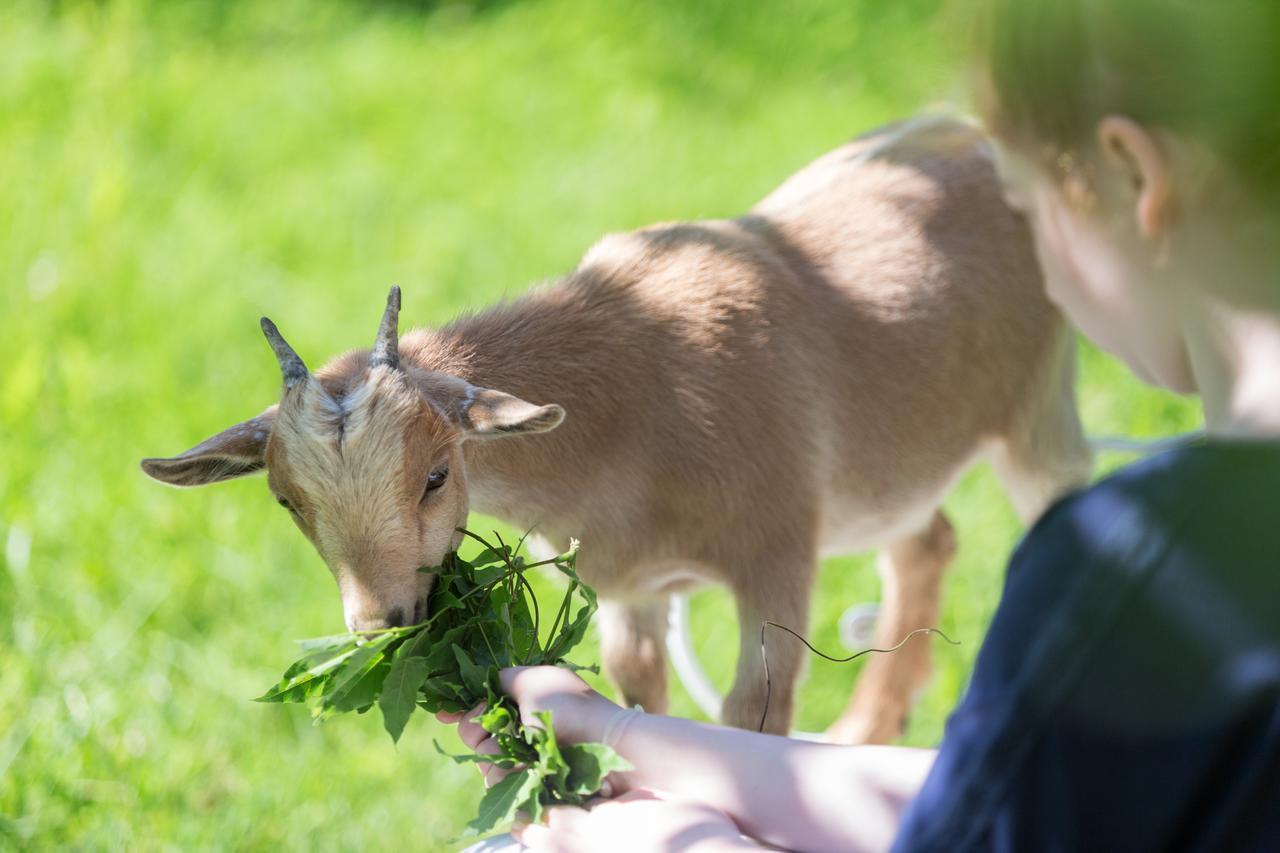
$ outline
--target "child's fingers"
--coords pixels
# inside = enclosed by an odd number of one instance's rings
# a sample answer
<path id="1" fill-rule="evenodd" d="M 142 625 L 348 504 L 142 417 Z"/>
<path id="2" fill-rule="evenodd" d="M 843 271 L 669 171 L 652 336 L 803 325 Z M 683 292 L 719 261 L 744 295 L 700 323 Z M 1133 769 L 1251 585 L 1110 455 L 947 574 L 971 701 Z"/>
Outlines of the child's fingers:
<path id="1" fill-rule="evenodd" d="M 485 738 L 472 746 L 473 752 L 480 756 L 501 754 L 501 749 L 494 737 L 486 733 Z"/>
<path id="2" fill-rule="evenodd" d="M 588 812 L 580 808 L 571 806 L 562 806 L 549 809 L 544 813 L 545 824 L 533 823 L 513 826 L 511 834 L 524 848 L 534 851 L 567 851 L 581 849 L 581 838 L 575 839 L 574 832 L 581 819 L 588 816 Z"/>
<path id="3" fill-rule="evenodd" d="M 458 734 L 460 739 L 470 748 L 474 749 L 480 743 L 490 737 L 490 733 L 485 730 L 480 724 L 474 721 L 476 717 L 484 711 L 485 707 L 482 703 L 467 714 L 458 724 Z"/>
<path id="4" fill-rule="evenodd" d="M 482 774 L 482 779 L 486 788 L 491 788 L 507 776 L 511 770 L 490 764 L 478 765 Z"/>
<path id="5" fill-rule="evenodd" d="M 510 769 L 487 763 L 477 763 L 477 768 L 481 774 L 486 786 L 491 787 L 510 773 Z M 502 750 L 495 737 L 489 737 L 474 747 L 474 752 L 481 756 L 502 754 Z"/>
<path id="6" fill-rule="evenodd" d="M 490 737 L 490 733 L 478 724 L 464 722 L 459 724 L 458 729 L 458 734 L 463 743 L 469 748 L 474 750 L 479 744 Z"/>
<path id="7" fill-rule="evenodd" d="M 466 746 L 481 756 L 502 754 L 502 750 L 496 739 L 474 720 L 486 710 L 483 702 L 464 714 L 458 713 L 444 713 L 436 715 L 443 721 L 448 722 L 458 721 L 458 736 Z M 487 787 L 491 787 L 507 775 L 510 771 L 492 764 L 480 763 L 476 765 Z"/>
<path id="8" fill-rule="evenodd" d="M 448 725 L 458 724 L 458 735 L 468 747 L 473 747 L 482 740 L 489 736 L 480 725 L 471 721 L 485 711 L 484 701 L 469 711 L 435 711 L 435 719 Z M 481 731 L 482 735 L 477 735 L 477 731 Z"/>
<path id="9" fill-rule="evenodd" d="M 513 666 L 502 669 L 499 674 L 500 685 L 504 693 L 514 696 L 517 685 L 517 681 L 521 679 L 521 674 L 535 668 L 530 666 Z"/>
<path id="10" fill-rule="evenodd" d="M 524 848 L 533 851 L 549 851 L 554 850 L 551 832 L 548 828 L 540 824 L 527 824 L 520 827 L 513 827 L 511 834 Z"/>
<path id="11" fill-rule="evenodd" d="M 473 749 L 476 754 L 480 756 L 492 755 L 496 756 L 502 754 L 502 750 L 497 742 L 496 738 L 490 736 L 476 745 Z"/>
<path id="12" fill-rule="evenodd" d="M 545 810 L 545 824 L 552 831 L 558 833 L 573 833 L 579 829 L 584 821 L 590 818 L 590 812 L 582 808 L 574 806 L 558 806 Z"/>
<path id="13" fill-rule="evenodd" d="M 659 792 L 651 789 L 639 788 L 632 789 L 610 801 L 614 803 L 621 803 L 632 802 L 642 800 L 661 800 L 666 801 L 670 799 Z"/>

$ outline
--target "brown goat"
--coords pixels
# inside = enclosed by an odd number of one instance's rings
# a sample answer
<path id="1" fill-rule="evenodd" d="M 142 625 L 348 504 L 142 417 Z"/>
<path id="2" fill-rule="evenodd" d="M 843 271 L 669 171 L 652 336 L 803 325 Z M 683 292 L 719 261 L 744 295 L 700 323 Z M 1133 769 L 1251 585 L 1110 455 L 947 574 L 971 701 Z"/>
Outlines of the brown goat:
<path id="1" fill-rule="evenodd" d="M 766 693 L 758 645 L 761 619 L 803 630 L 819 556 L 883 546 L 880 645 L 937 622 L 940 577 L 955 548 L 951 527 L 938 508 L 955 479 L 977 458 L 990 458 L 1024 520 L 1089 475 L 1090 455 L 1073 406 L 1073 335 L 1045 298 L 1027 227 L 1004 202 L 986 139 L 962 121 L 929 118 L 879 129 L 817 160 L 739 219 L 662 225 L 605 237 L 560 281 L 435 330 L 412 330 L 397 341 L 398 291 L 393 291 L 374 350 L 347 353 L 312 375 L 268 320 L 263 323 L 286 378 L 281 403 L 173 458 L 143 460 L 148 475 L 177 486 L 201 485 L 266 469 L 270 488 L 325 559 L 339 583 L 348 627 L 365 630 L 422 619 L 430 581 L 417 567 L 438 564 L 472 507 L 539 533 L 556 546 L 580 537 L 579 571 L 600 592 L 604 663 L 626 700 L 658 712 L 666 708 L 665 635 L 670 594 L 709 582 L 726 584 L 737 600 L 741 640 L 735 683 L 724 705 L 724 722 L 755 728 Z M 829 734 L 844 742 L 884 742 L 899 733 L 914 691 L 929 672 L 928 643 L 917 641 L 868 663 L 848 710 Z M 787 732 L 803 649 L 793 639 L 774 633 L 767 648 L 773 686 L 766 731 Z"/>

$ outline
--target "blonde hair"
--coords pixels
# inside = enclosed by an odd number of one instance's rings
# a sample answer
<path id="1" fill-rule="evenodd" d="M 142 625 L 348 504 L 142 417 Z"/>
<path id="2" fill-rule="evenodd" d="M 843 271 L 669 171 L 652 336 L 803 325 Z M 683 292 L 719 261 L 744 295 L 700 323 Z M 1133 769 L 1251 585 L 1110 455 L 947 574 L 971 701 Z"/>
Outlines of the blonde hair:
<path id="1" fill-rule="evenodd" d="M 1106 114 L 1122 113 L 1148 126 L 1180 133 L 1205 145 L 1267 206 L 1280 207 L 1280 3 L 1275 0 L 984 0 L 978 40 L 980 107 L 994 132 L 1013 145 L 1033 147 L 1049 160 L 1089 150 L 1097 123 Z"/>

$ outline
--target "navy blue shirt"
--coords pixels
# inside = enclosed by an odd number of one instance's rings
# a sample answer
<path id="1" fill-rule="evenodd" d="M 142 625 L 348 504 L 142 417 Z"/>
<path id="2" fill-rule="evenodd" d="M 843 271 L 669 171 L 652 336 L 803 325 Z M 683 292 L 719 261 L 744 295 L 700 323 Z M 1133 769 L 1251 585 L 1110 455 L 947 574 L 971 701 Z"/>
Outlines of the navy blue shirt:
<path id="1" fill-rule="evenodd" d="M 950 718 L 935 766 L 903 820 L 895 851 L 1280 851 L 1280 442 L 1203 443 L 1153 457 L 1054 505 L 1028 534 L 1012 558 L 1002 597 L 964 698 Z"/>

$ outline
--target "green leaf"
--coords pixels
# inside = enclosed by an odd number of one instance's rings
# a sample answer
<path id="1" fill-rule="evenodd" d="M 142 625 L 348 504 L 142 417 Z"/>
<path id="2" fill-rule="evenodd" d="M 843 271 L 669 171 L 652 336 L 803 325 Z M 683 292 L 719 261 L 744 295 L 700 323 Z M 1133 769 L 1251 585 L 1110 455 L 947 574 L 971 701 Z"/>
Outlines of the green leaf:
<path id="1" fill-rule="evenodd" d="M 550 780 L 553 790 L 562 790 L 570 769 L 559 749 L 550 712 L 535 712 L 535 715 L 542 724 L 541 730 L 535 729 L 530 731 L 535 749 L 538 756 L 538 768 L 543 777 Z"/>
<path id="2" fill-rule="evenodd" d="M 441 711 L 456 712 L 463 712 L 471 710 L 475 703 L 468 705 L 465 700 L 458 692 L 458 687 L 450 683 L 445 677 L 441 676 L 427 679 L 420 687 L 420 698 L 419 703 L 428 711 L 434 713 Z"/>
<path id="3" fill-rule="evenodd" d="M 432 741 L 438 753 L 450 759 L 459 764 L 471 763 L 478 764 L 489 764 L 508 769 L 515 768 L 519 762 L 513 757 L 502 755 L 481 755 L 473 753 L 453 754 L 446 752 L 437 741 Z"/>
<path id="4" fill-rule="evenodd" d="M 418 707 L 427 712 L 433 714 L 441 712 L 456 713 L 464 713 L 471 709 L 466 703 L 459 699 L 437 696 L 431 696 L 419 695 Z"/>
<path id="5" fill-rule="evenodd" d="M 440 596 L 447 592 L 454 594 L 460 603 L 462 598 L 470 594 L 476 587 L 470 576 L 457 575 L 447 579 L 446 583 L 442 584 L 437 584 L 440 590 Z M 432 602 L 436 601 L 433 597 Z"/>
<path id="6" fill-rule="evenodd" d="M 616 753 L 612 748 L 601 743 L 585 743 L 565 746 L 560 750 L 569 770 L 564 785 L 566 791 L 584 798 L 591 796 L 600 790 L 608 773 L 633 769 L 632 765 Z"/>
<path id="7" fill-rule="evenodd" d="M 472 567 L 477 569 L 495 564 L 502 564 L 505 568 L 505 564 L 510 558 L 511 552 L 510 548 L 506 546 L 502 546 L 497 549 L 486 548 L 477 555 L 468 561 Z"/>
<path id="8" fill-rule="evenodd" d="M 435 631 L 421 633 L 406 645 L 411 647 L 408 655 L 425 657 L 429 671 L 452 670 L 456 665 L 456 660 L 452 648 L 463 641 L 470 630 L 470 625 L 463 624 L 449 629 L 438 635 Z"/>
<path id="9" fill-rule="evenodd" d="M 510 604 L 512 600 L 511 592 L 505 587 L 500 585 L 492 590 L 488 596 L 488 604 L 496 611 L 504 605 Z"/>
<path id="10" fill-rule="evenodd" d="M 471 643 L 470 647 L 475 664 L 483 669 L 490 670 L 496 683 L 497 671 L 513 664 L 510 633 L 502 623 L 497 620 L 478 618 L 473 623 L 480 641 Z M 490 673 L 485 673 L 487 682 Z"/>
<path id="11" fill-rule="evenodd" d="M 432 596 L 430 604 L 432 612 L 436 613 L 450 610 L 463 609 L 465 606 L 461 600 L 446 588 L 442 588 Z"/>
<path id="12" fill-rule="evenodd" d="M 511 822 L 530 798 L 536 804 L 538 800 L 537 793 L 541 786 L 539 775 L 530 770 L 515 770 L 487 790 L 479 805 L 477 816 L 468 823 L 465 835 L 483 835 Z"/>
<path id="13" fill-rule="evenodd" d="M 359 636 L 349 633 L 340 635 L 298 640 L 296 642 L 304 652 L 313 652 L 348 647 L 353 648 L 359 645 Z"/>
<path id="14" fill-rule="evenodd" d="M 474 581 L 477 586 L 484 586 L 497 580 L 503 577 L 508 571 L 505 565 L 496 565 L 476 570 L 474 574 Z"/>
<path id="15" fill-rule="evenodd" d="M 452 647 L 459 666 L 460 674 L 465 688 L 476 696 L 477 700 L 485 695 L 486 685 L 488 674 L 485 669 L 475 664 L 471 657 L 462 647 L 455 643 Z"/>
<path id="16" fill-rule="evenodd" d="M 299 664 L 296 664 L 287 671 L 284 679 L 262 696 L 254 700 L 260 702 L 300 702 L 309 698 L 308 687 L 314 687 L 316 682 L 328 682 L 332 673 L 360 651 L 358 647 L 322 661 L 299 672 L 295 671 Z"/>
<path id="17" fill-rule="evenodd" d="M 570 580 L 556 609 L 538 608 L 534 591 L 524 578 L 525 560 L 506 545 L 483 551 L 470 562 L 451 552 L 440 569 L 422 569 L 438 575 L 428 602 L 431 616 L 425 623 L 369 636 L 338 635 L 303 642 L 303 653 L 262 701 L 309 701 L 318 721 L 348 710 L 362 713 L 379 704 L 385 729 L 397 741 L 415 710 L 464 712 L 483 702 L 487 707 L 477 720 L 496 742 L 498 755 L 450 755 L 458 763 L 487 763 L 515 771 L 486 793 L 478 817 L 469 824 L 469 833 L 487 833 L 524 811 L 535 821 L 546 806 L 558 803 L 580 804 L 597 791 L 608 773 L 629 766 L 615 752 L 599 744 L 558 745 L 551 715 L 541 714 L 535 727 L 526 727 L 498 684 L 499 668 L 515 663 L 554 663 L 581 670 L 562 658 L 583 639 L 597 605 L 595 593 L 581 582 L 576 572 L 576 543 L 552 563 Z M 540 642 L 539 629 L 548 636 L 545 648 Z"/>
<path id="18" fill-rule="evenodd" d="M 476 721 L 488 732 L 492 734 L 505 730 L 516 721 L 512 713 L 504 704 L 496 704 L 490 706 Z"/>
<path id="19" fill-rule="evenodd" d="M 600 675 L 600 668 L 598 664 L 586 665 L 580 665 L 565 659 L 561 659 L 555 664 L 576 673 L 581 673 L 586 672 L 596 675 Z"/>
<path id="20" fill-rule="evenodd" d="M 416 705 L 418 692 L 430 671 L 427 659 L 421 656 L 411 656 L 404 652 L 411 647 L 405 643 L 393 657 L 390 669 L 382 684 L 382 690 L 378 703 L 383 717 L 384 727 L 394 742 L 398 741 Z"/>
<path id="21" fill-rule="evenodd" d="M 358 647 L 350 658 L 343 663 L 341 671 L 335 673 L 330 686 L 320 698 L 320 704 L 314 715 L 319 719 L 327 718 L 335 712 L 351 708 L 343 701 L 360 683 L 364 677 L 382 661 L 385 648 L 398 637 L 393 634 L 383 634 L 376 639 Z"/>
<path id="22" fill-rule="evenodd" d="M 547 650 L 548 662 L 557 663 L 567 654 L 582 641 L 585 636 L 592 615 L 595 611 L 595 605 L 589 602 L 580 608 L 576 617 L 562 628 L 557 638 L 549 645 Z"/>
<path id="23" fill-rule="evenodd" d="M 455 670 L 444 674 L 429 677 L 422 686 L 422 692 L 432 691 L 441 695 L 448 696 L 461 700 L 465 698 L 466 688 L 460 683 L 459 676 Z M 474 703 L 468 709 L 474 708 Z"/>
<path id="24" fill-rule="evenodd" d="M 511 756 L 522 763 L 531 764 L 537 766 L 539 762 L 539 757 L 536 750 L 531 741 L 529 730 L 521 729 L 519 733 L 515 734 L 503 732 L 493 736 L 500 748 L 500 754 Z"/>
<path id="25" fill-rule="evenodd" d="M 389 661 L 384 657 L 380 657 L 351 687 L 327 705 L 325 717 L 339 712 L 354 711 L 358 713 L 364 713 L 376 703 L 390 665 Z"/>
<path id="26" fill-rule="evenodd" d="M 538 638 L 527 594 L 518 594 L 508 608 L 510 629 L 512 640 L 512 656 L 514 661 L 525 662 L 530 660 L 532 655 L 538 651 Z"/>

